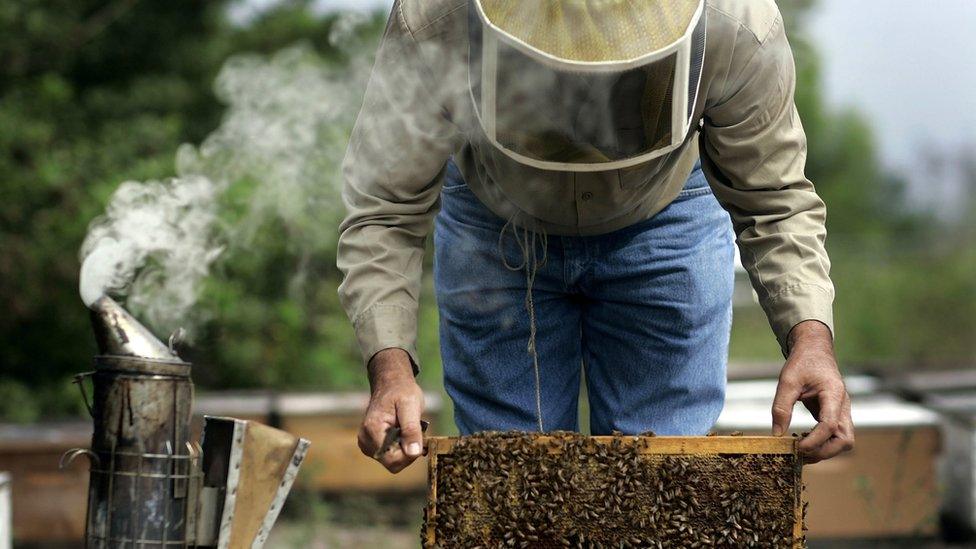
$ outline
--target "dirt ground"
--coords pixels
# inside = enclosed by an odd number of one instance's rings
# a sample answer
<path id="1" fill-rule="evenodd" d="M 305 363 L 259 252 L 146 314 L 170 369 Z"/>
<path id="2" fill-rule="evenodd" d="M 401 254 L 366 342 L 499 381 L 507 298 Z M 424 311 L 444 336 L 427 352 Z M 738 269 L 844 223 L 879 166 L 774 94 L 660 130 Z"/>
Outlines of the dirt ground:
<path id="1" fill-rule="evenodd" d="M 340 526 L 325 524 L 314 528 L 307 525 L 293 522 L 283 522 L 276 526 L 266 546 L 270 549 L 297 549 L 301 548 L 314 549 L 359 548 L 414 549 L 419 547 L 419 528 L 399 528 L 393 527 L 371 528 Z M 809 544 L 809 549 L 953 549 L 976 548 L 976 544 L 949 545 L 933 540 L 915 540 L 902 541 L 888 540 L 875 540 L 855 542 L 847 541 L 814 541 Z"/>
<path id="2" fill-rule="evenodd" d="M 267 549 L 299 549 L 373 548 L 396 549 L 414 549 L 419 547 L 419 529 L 411 530 L 404 528 L 356 528 L 327 525 L 311 528 L 306 524 L 282 523 L 275 527 L 266 545 Z"/>
<path id="3" fill-rule="evenodd" d="M 420 547 L 421 512 L 426 498 L 423 494 L 397 494 L 384 498 L 361 496 L 357 497 L 321 498 L 297 491 L 285 508 L 266 545 L 270 549 L 416 549 Z M 936 540 L 909 539 L 911 540 L 810 541 L 809 549 L 976 549 L 976 543 L 964 544 L 946 544 Z"/>

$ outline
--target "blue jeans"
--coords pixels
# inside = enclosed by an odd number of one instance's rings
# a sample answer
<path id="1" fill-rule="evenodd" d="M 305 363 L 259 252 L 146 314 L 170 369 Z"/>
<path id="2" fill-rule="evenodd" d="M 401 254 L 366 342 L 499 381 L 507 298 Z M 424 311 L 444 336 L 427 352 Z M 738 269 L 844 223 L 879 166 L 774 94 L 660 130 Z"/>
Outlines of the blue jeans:
<path id="1" fill-rule="evenodd" d="M 650 430 L 663 435 L 701 435 L 711 428 L 723 407 L 733 284 L 733 236 L 729 218 L 714 197 L 697 165 L 676 201 L 650 219 L 612 233 L 596 236 L 548 236 L 546 261 L 539 269 L 532 290 L 536 319 L 542 417 L 545 430 L 577 430 L 581 375 L 585 375 L 593 435 L 618 431 L 631 435 Z M 532 359 L 527 350 L 530 326 L 526 305 L 526 272 L 509 270 L 504 264 L 498 240 L 506 221 L 488 210 L 468 188 L 453 162 L 449 163 L 442 193 L 442 207 L 435 223 L 435 286 L 440 318 L 440 337 L 445 387 L 454 404 L 456 425 L 462 434 L 488 430 L 536 430 L 536 387 Z M 509 264 L 520 262 L 522 254 L 511 233 L 502 243 Z"/>

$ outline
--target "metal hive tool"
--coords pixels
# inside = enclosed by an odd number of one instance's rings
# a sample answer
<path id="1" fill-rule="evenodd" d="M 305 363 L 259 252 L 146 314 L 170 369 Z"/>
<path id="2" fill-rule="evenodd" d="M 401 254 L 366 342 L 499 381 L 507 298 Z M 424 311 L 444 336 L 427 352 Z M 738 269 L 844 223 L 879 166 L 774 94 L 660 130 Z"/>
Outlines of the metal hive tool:
<path id="1" fill-rule="evenodd" d="M 428 441 L 429 493 L 421 537 L 424 547 L 800 547 L 804 546 L 801 466 L 794 438 L 752 437 L 589 437 L 565 432 L 541 436 L 518 433 L 485 433 L 462 438 L 432 438 Z"/>

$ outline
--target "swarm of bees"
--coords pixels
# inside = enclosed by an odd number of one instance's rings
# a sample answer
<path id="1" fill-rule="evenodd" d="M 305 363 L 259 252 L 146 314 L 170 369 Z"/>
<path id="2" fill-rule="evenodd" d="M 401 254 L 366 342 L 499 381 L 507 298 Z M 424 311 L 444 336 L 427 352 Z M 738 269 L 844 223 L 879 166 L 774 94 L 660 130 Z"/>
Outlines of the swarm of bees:
<path id="1" fill-rule="evenodd" d="M 425 547 L 494 548 L 498 547 L 677 548 L 735 547 L 780 548 L 797 546 L 794 532 L 799 478 L 797 460 L 789 455 L 726 454 L 708 455 L 668 455 L 643 452 L 639 438 L 615 436 L 610 443 L 596 443 L 589 437 L 573 433 L 550 433 L 544 440 L 527 433 L 493 433 L 460 438 L 450 453 L 439 455 L 436 467 L 436 497 L 421 533 Z M 434 536 L 428 536 L 428 525 L 433 527 Z"/>

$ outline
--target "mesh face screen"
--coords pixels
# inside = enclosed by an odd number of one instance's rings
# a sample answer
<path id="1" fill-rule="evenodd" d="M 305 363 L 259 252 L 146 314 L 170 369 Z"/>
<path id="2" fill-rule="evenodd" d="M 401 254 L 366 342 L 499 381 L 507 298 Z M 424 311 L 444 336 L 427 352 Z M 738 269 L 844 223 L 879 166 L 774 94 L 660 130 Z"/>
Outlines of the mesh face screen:
<path id="1" fill-rule="evenodd" d="M 473 96 L 475 108 L 480 110 L 482 98 L 481 94 L 482 82 L 482 65 L 483 51 L 484 29 L 477 13 L 477 8 L 471 3 L 468 4 L 468 20 L 469 54 L 468 58 L 469 82 Z"/>
<path id="2" fill-rule="evenodd" d="M 688 91 L 689 95 L 688 102 L 688 118 L 692 116 L 695 108 L 697 95 L 703 68 L 706 39 L 707 12 L 703 12 L 702 16 L 697 25 L 692 37 L 691 52 L 691 63 L 689 77 L 690 78 Z"/>
<path id="3" fill-rule="evenodd" d="M 622 61 L 638 58 L 671 45 L 685 34 L 697 10 L 700 2 L 692 0 L 474 0 L 479 2 L 488 20 L 502 31 L 533 47 L 561 59 L 588 62 Z"/>
<path id="4" fill-rule="evenodd" d="M 599 163 L 635 157 L 671 145 L 672 106 L 676 54 L 642 67 L 619 73 L 588 73 L 561 71 L 542 65 L 510 46 L 499 43 L 499 57 L 495 100 L 497 141 L 503 146 L 531 158 L 560 163 Z M 474 97 L 480 98 L 485 90 L 480 90 Z"/>
<path id="5" fill-rule="evenodd" d="M 429 502 L 422 536 L 427 547 L 683 547 L 792 547 L 801 541 L 796 538 L 800 487 L 799 464 L 795 454 L 658 454 L 646 452 L 630 437 L 616 437 L 612 443 L 596 444 L 581 435 L 561 434 L 541 443 L 524 434 L 489 433 L 462 438 L 449 453 L 438 455 L 431 481 L 436 483 L 436 501 Z"/>

